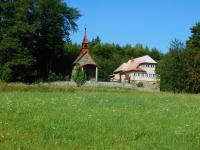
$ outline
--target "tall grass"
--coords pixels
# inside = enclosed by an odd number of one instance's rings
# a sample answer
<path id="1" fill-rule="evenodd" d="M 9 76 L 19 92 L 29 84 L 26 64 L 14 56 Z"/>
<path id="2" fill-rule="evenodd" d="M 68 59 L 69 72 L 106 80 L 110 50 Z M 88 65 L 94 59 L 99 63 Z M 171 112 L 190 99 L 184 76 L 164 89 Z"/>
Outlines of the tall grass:
<path id="1" fill-rule="evenodd" d="M 98 149 L 135 149 L 140 150 L 153 149 L 166 150 L 170 149 L 177 150 L 199 150 L 200 144 L 200 95 L 162 93 L 151 93 L 127 91 L 116 89 L 101 90 L 84 87 L 76 89 L 72 92 L 59 90 L 54 86 L 50 88 L 50 85 L 46 90 L 46 85 L 33 85 L 7 84 L 0 93 L 0 149 L 5 150 L 26 150 L 39 149 L 44 150 L 89 149 L 93 150 Z"/>
<path id="2" fill-rule="evenodd" d="M 133 92 L 137 90 L 133 89 L 127 89 L 116 87 L 112 87 L 90 86 L 84 86 L 78 87 L 71 85 L 60 84 L 42 83 L 32 84 L 16 83 L 12 83 L 0 82 L 0 92 L 18 91 L 19 92 L 39 92 L 69 92 L 82 91 L 99 92 Z"/>

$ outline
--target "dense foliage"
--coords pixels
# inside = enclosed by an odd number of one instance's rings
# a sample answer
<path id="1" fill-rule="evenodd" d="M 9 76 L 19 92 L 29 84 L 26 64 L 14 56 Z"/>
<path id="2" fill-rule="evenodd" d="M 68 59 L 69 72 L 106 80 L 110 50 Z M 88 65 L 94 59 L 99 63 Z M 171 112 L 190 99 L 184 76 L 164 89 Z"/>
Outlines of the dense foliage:
<path id="1" fill-rule="evenodd" d="M 187 91 L 190 92 L 199 93 L 200 91 L 200 23 L 197 23 L 196 26 L 195 26 L 191 29 L 192 35 L 189 39 L 186 44 L 187 46 L 186 54 L 186 58 L 187 64 L 186 62 L 187 68 Z"/>
<path id="2" fill-rule="evenodd" d="M 159 64 L 158 68 L 158 72 L 160 75 L 160 84 L 161 90 L 166 91 L 182 92 L 186 92 L 199 93 L 200 91 L 200 23 L 199 23 L 191 29 L 192 33 L 192 35 L 186 43 L 186 46 L 182 43 L 176 40 L 172 41 L 170 50 L 169 51 L 164 58 Z"/>
<path id="3" fill-rule="evenodd" d="M 70 31 L 76 31 L 77 29 L 76 21 L 80 16 L 79 11 L 75 9 L 67 6 L 63 0 L 5 0 L 0 2 L 0 70 L 0 78 L 6 81 L 20 81 L 31 82 L 40 78 L 43 80 L 47 80 L 50 71 L 56 72 L 59 65 L 58 61 L 59 62 L 62 58 L 64 54 L 64 44 L 69 41 L 69 35 Z"/>
<path id="4" fill-rule="evenodd" d="M 160 86 L 161 90 L 167 91 L 182 92 L 185 90 L 186 81 L 186 77 L 185 52 L 185 48 L 184 44 L 177 40 L 175 40 L 171 42 L 171 46 L 169 51 L 165 56 L 161 62 L 159 64 L 157 70 L 158 68 L 158 73 L 160 76 Z"/>
<path id="5" fill-rule="evenodd" d="M 73 71 L 72 76 L 72 80 L 76 83 L 77 87 L 79 87 L 85 84 L 86 80 L 86 75 L 84 71 L 83 71 L 79 65 L 76 65 Z"/>

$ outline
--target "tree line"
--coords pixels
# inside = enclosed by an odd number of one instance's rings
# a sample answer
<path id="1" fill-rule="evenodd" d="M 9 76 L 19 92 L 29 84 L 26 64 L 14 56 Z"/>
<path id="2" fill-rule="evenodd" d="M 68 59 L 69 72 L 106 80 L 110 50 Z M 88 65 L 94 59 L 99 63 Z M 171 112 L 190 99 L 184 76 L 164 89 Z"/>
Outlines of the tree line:
<path id="1" fill-rule="evenodd" d="M 73 62 L 79 54 L 81 49 L 81 45 L 74 43 L 70 40 L 70 34 L 77 31 L 78 27 L 76 22 L 81 16 L 80 12 L 75 8 L 69 7 L 64 0 L 1 0 L 0 5 L 0 79 L 9 82 L 14 82 L 18 81 L 23 82 L 53 81 L 56 77 L 57 80 L 63 80 L 70 79 L 73 67 Z M 191 29 L 192 33 L 191 37 L 187 40 L 186 45 L 177 40 L 172 41 L 168 54 L 164 54 L 155 48 L 151 48 L 146 47 L 141 44 L 121 46 L 117 44 L 103 43 L 99 37 L 94 38 L 89 44 L 90 52 L 99 66 L 99 81 L 109 81 L 109 77 L 118 66 L 123 63 L 128 61 L 132 57 L 139 57 L 145 55 L 149 55 L 158 62 L 157 72 L 160 76 L 160 86 L 162 91 L 187 92 L 199 93 L 200 89 L 200 25 L 199 23 Z"/>
<path id="2" fill-rule="evenodd" d="M 62 0 L 1 0 L 0 5 L 0 79 L 7 81 L 14 81 L 33 82 L 37 80 L 41 80 L 43 81 L 47 80 L 50 72 L 56 70 L 60 67 L 59 64 L 60 60 L 62 60 L 64 53 L 64 49 L 65 43 L 70 41 L 69 34 L 73 31 L 77 31 L 77 27 L 76 20 L 81 16 L 79 11 L 77 9 L 66 6 L 68 5 Z"/>
<path id="3" fill-rule="evenodd" d="M 157 71 L 160 76 L 160 87 L 162 91 L 184 92 L 196 93 L 200 93 L 200 23 L 197 23 L 193 28 L 192 26 L 191 31 L 192 35 L 189 38 L 185 43 L 183 43 L 177 40 L 176 39 L 171 42 L 171 45 L 169 51 L 163 58 L 158 65 Z"/>

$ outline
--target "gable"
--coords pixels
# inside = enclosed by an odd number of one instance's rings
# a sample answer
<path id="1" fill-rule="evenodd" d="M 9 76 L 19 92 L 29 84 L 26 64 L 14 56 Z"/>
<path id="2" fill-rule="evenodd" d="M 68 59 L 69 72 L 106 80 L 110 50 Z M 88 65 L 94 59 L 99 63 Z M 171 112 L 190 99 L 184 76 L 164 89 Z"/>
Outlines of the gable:
<path id="1" fill-rule="evenodd" d="M 75 63 L 77 63 L 81 65 L 81 66 L 88 65 L 88 64 L 97 66 L 96 62 L 94 60 L 91 55 L 87 52 L 88 53 L 86 53 L 79 58 Z"/>

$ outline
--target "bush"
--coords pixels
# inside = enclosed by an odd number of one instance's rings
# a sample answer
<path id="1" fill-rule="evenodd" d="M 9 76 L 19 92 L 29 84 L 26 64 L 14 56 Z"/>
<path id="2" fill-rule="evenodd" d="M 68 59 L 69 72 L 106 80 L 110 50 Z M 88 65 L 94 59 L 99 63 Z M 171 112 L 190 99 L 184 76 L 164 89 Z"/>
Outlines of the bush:
<path id="1" fill-rule="evenodd" d="M 55 72 L 50 71 L 48 78 L 49 83 L 50 82 L 57 81 L 69 81 L 69 76 L 63 76 L 63 75 L 59 73 L 60 74 L 56 74 Z"/>
<path id="2" fill-rule="evenodd" d="M 84 71 L 83 71 L 79 65 L 76 65 L 73 71 L 72 76 L 72 80 L 76 83 L 77 87 L 79 87 L 85 84 L 86 80 L 86 76 Z"/>
<path id="3" fill-rule="evenodd" d="M 138 82 L 137 85 L 137 87 L 144 87 L 143 82 Z"/>
<path id="4" fill-rule="evenodd" d="M 2 81 L 6 81 L 7 82 L 12 81 L 12 71 L 9 67 L 8 65 L 5 65 L 1 68 L 0 73 L 0 78 Z"/>

